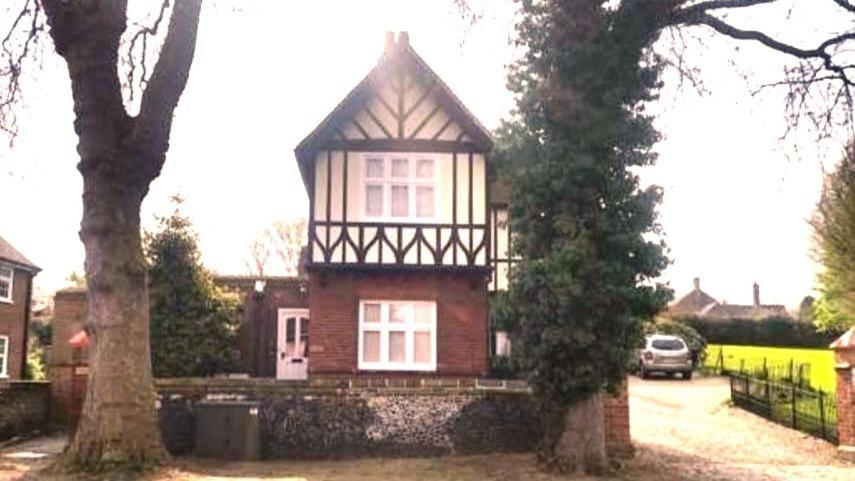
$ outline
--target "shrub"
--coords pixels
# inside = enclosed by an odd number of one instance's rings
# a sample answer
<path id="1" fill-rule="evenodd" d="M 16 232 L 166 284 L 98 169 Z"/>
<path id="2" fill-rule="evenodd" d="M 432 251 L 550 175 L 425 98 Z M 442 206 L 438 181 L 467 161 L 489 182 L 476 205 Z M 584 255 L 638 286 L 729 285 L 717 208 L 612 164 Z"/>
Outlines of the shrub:
<path id="1" fill-rule="evenodd" d="M 710 319 L 688 316 L 675 319 L 678 321 L 693 328 L 711 344 L 753 345 L 791 347 L 826 347 L 834 339 L 834 334 L 818 332 L 813 325 L 799 322 L 794 319 L 785 317 L 772 317 L 758 320 L 752 319 Z"/>

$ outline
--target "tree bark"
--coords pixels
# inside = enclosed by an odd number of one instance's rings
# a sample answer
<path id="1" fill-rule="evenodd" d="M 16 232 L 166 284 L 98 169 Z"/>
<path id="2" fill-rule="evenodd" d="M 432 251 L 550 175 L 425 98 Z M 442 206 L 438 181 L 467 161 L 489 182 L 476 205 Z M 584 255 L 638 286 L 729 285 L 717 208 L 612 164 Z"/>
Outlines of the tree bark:
<path id="1" fill-rule="evenodd" d="M 72 85 L 80 171 L 84 179 L 83 212 L 80 235 L 86 251 L 85 266 L 88 288 L 88 323 L 93 333 L 93 348 L 90 359 L 87 390 L 79 424 L 66 454 L 69 463 L 88 469 L 100 469 L 114 465 L 155 463 L 166 457 L 157 422 L 149 340 L 149 304 L 146 263 L 143 254 L 140 233 L 140 208 L 152 181 L 159 175 L 168 147 L 173 113 L 187 80 L 194 53 L 201 0 L 176 0 L 163 48 L 141 102 L 140 115 L 133 119 L 125 110 L 117 67 L 120 35 L 126 30 L 126 0 L 42 0 L 55 48 L 66 61 Z"/>
<path id="2" fill-rule="evenodd" d="M 605 473 L 608 467 L 608 462 L 605 444 L 604 419 L 604 412 L 602 394 L 598 393 L 590 397 L 568 407 L 564 413 L 563 426 L 563 431 L 552 450 L 550 462 L 560 471 L 571 473 L 584 473 L 598 475 Z"/>

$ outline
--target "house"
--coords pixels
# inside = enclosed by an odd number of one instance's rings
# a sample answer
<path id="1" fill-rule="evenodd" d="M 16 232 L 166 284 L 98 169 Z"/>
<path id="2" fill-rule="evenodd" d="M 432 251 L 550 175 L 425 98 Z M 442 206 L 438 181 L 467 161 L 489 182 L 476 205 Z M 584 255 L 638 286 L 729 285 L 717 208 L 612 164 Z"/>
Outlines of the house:
<path id="1" fill-rule="evenodd" d="M 488 299 L 492 292 L 507 288 L 510 236 L 507 229 L 507 190 L 497 180 L 489 154 L 493 144 L 488 132 L 411 46 L 404 31 L 397 38 L 387 33 L 385 48 L 376 66 L 295 149 L 296 159 L 309 199 L 307 239 L 299 277 L 217 276 L 214 282 L 239 293 L 244 298 L 240 350 L 245 375 L 295 380 L 316 377 L 403 375 L 473 377 L 487 374 L 491 349 Z M 71 293 L 57 297 L 57 321 L 74 320 L 85 308 L 64 301 Z M 59 336 L 66 345 L 80 325 Z"/>
<path id="2" fill-rule="evenodd" d="M 495 176 L 489 155 L 493 143 L 488 132 L 411 46 L 406 31 L 396 37 L 387 33 L 385 49 L 377 65 L 294 150 L 310 203 L 308 237 L 308 307 L 279 310 L 280 351 L 278 377 L 305 377 L 308 373 L 319 375 L 412 373 L 454 376 L 483 376 L 488 369 L 488 289 L 507 282 L 493 274 L 497 266 L 493 252 L 508 239 L 503 224 L 507 209 L 492 202 L 490 188 Z"/>
<path id="3" fill-rule="evenodd" d="M 4 239 L 0 236 L 0 379 L 20 379 L 24 376 L 27 354 L 27 339 L 28 335 L 32 294 L 32 279 L 41 270 Z"/>
<path id="4" fill-rule="evenodd" d="M 791 317 L 785 306 L 776 304 L 761 304 L 760 299 L 760 288 L 758 283 L 753 283 L 753 303 L 749 305 L 737 305 L 718 301 L 700 288 L 700 278 L 693 279 L 694 289 L 669 306 L 666 314 L 673 317 L 683 317 L 692 316 L 716 320 L 735 319 L 763 319 L 771 317 Z"/>

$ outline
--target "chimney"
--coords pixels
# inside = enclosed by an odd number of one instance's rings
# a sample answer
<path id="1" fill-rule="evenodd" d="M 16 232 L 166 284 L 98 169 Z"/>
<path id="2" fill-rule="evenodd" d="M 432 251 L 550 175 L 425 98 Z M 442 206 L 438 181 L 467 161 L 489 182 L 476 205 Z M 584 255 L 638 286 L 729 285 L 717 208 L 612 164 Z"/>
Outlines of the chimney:
<path id="1" fill-rule="evenodd" d="M 759 285 L 756 281 L 753 285 L 753 304 L 755 308 L 759 308 L 760 304 L 760 290 Z"/>
<path id="2" fill-rule="evenodd" d="M 405 47 L 409 45 L 409 39 L 408 32 L 406 31 L 401 31 L 398 35 L 398 45 L 401 47 Z"/>
<path id="3" fill-rule="evenodd" d="M 699 277 L 695 277 L 693 280 L 694 288 L 695 291 L 699 291 L 700 289 L 700 279 Z"/>
<path id="4" fill-rule="evenodd" d="M 394 32 L 388 31 L 385 35 L 385 39 L 384 52 L 387 53 L 391 52 L 395 46 L 395 41 Z"/>

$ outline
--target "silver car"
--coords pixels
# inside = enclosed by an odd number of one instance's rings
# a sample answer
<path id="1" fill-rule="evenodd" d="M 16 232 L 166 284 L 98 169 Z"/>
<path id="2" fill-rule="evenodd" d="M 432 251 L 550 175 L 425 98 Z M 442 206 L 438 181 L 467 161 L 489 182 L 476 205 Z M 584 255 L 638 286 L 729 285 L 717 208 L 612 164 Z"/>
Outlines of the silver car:
<path id="1" fill-rule="evenodd" d="M 692 376 L 693 362 L 692 355 L 686 344 L 680 337 L 660 334 L 646 336 L 644 348 L 639 351 L 638 368 L 639 375 L 644 379 L 648 378 L 651 372 L 660 372 L 666 374 L 681 373 L 684 380 L 689 380 Z"/>

